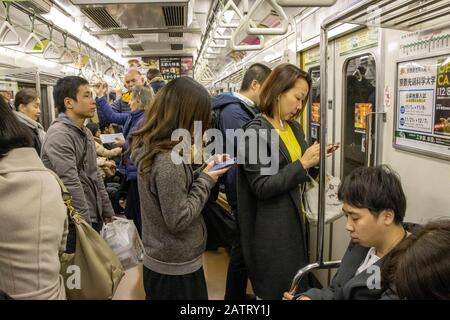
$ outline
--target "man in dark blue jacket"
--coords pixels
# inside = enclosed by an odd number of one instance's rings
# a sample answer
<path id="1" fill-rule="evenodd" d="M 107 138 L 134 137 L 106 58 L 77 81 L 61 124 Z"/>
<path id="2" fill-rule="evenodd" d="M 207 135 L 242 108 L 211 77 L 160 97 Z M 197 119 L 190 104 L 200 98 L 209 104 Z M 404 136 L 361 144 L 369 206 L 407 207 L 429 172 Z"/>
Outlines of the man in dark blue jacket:
<path id="1" fill-rule="evenodd" d="M 231 129 L 235 130 L 241 128 L 248 122 L 253 119 L 258 112 L 256 107 L 259 102 L 259 95 L 260 89 L 264 81 L 271 72 L 270 68 L 262 64 L 256 63 L 249 67 L 244 76 L 239 93 L 224 93 L 213 98 L 213 110 L 216 116 L 216 121 L 215 126 L 222 132 L 224 144 L 226 141 L 226 130 Z M 225 297 L 226 300 L 241 300 L 246 299 L 246 290 L 248 277 L 240 243 L 239 235 L 237 235 L 232 247 L 227 276 L 227 281 Z M 228 204 L 230 205 L 233 215 L 237 215 L 236 169 L 236 168 L 232 167 L 223 178 Z M 237 155 L 237 142 L 235 137 L 233 153 L 228 149 L 226 153 Z"/>
<path id="2" fill-rule="evenodd" d="M 149 69 L 146 76 L 147 76 L 148 83 L 152 88 L 155 94 L 166 84 L 166 82 L 162 76 L 159 70 L 160 69 L 152 68 L 154 69 Z"/>

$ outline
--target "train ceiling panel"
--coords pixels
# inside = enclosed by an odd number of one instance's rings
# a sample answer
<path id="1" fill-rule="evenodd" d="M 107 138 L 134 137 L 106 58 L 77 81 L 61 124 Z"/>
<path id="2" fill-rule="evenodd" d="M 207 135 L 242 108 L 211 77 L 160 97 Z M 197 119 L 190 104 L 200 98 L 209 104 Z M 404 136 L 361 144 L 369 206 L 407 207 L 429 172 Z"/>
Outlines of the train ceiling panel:
<path id="1" fill-rule="evenodd" d="M 92 35 L 108 38 L 115 48 L 122 48 L 122 55 L 127 57 L 135 53 L 145 56 L 145 51 L 151 51 L 150 56 L 159 48 L 165 51 L 180 51 L 191 52 L 200 46 L 202 34 L 206 31 L 207 17 L 212 5 L 216 1 L 208 0 L 171 0 L 167 1 L 143 0 L 114 1 L 110 0 L 69 0 L 72 4 L 78 6 L 81 12 L 94 22 L 97 27 L 90 31 Z"/>

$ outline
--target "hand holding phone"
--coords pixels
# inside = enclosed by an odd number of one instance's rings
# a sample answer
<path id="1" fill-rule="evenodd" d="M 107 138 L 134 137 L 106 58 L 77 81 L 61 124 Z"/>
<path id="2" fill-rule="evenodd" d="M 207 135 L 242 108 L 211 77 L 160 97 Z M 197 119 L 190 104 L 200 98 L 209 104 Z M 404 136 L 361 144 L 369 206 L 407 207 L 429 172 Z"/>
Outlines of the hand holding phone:
<path id="1" fill-rule="evenodd" d="M 337 150 L 340 146 L 340 145 L 339 141 L 338 143 L 330 144 L 327 146 L 327 154 L 331 154 Z"/>
<path id="2" fill-rule="evenodd" d="M 226 168 L 230 167 L 236 163 L 236 158 L 233 158 L 228 160 L 217 164 L 212 167 L 209 171 L 210 172 L 215 171 Z"/>

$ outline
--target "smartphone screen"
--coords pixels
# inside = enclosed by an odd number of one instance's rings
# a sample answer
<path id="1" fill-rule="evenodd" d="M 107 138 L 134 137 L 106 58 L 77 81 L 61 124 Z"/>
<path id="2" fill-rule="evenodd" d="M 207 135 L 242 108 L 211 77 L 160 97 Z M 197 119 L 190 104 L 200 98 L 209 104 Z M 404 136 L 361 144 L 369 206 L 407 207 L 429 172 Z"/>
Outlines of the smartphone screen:
<path id="1" fill-rule="evenodd" d="M 224 162 L 219 163 L 213 166 L 209 171 L 214 171 L 229 167 L 230 166 L 234 165 L 236 162 L 236 161 L 235 157 Z"/>

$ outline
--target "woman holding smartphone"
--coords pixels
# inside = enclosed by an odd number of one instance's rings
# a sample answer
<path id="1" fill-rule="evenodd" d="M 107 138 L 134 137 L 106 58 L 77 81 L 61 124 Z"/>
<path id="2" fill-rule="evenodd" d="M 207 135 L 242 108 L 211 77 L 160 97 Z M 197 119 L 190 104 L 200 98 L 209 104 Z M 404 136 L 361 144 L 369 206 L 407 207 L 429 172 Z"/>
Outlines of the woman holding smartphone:
<path id="1" fill-rule="evenodd" d="M 260 95 L 260 115 L 246 125 L 245 132 L 256 131 L 258 143 L 245 142 L 245 163 L 238 166 L 238 215 L 245 261 L 256 296 L 262 299 L 281 299 L 285 290 L 289 290 L 291 281 L 298 269 L 308 264 L 307 223 L 301 204 L 301 186 L 308 181 L 308 174 L 313 176 L 317 174 L 315 168 L 320 162 L 320 147 L 317 143 L 308 147 L 301 126 L 296 120 L 306 104 L 311 85 L 311 76 L 292 64 L 282 64 L 275 68 L 263 84 Z M 268 154 L 277 165 L 270 175 L 265 175 L 263 168 L 271 167 L 272 163 L 265 165 L 258 149 L 256 163 L 250 161 L 255 146 L 267 148 Z M 272 136 L 276 136 L 279 148 L 275 150 L 271 140 Z M 329 155 L 336 150 L 336 146 L 331 145 L 327 148 Z M 271 135 L 271 130 L 276 130 L 276 135 Z M 303 288 L 307 289 L 307 283 L 302 283 Z"/>
<path id="2" fill-rule="evenodd" d="M 202 121 L 202 135 L 210 123 L 211 99 L 205 88 L 190 78 L 183 77 L 172 81 L 161 89 L 147 113 L 142 128 L 132 135 L 132 158 L 138 166 L 138 181 L 142 218 L 142 238 L 145 250 L 144 259 L 144 286 L 147 299 L 165 300 L 170 299 L 208 299 L 206 284 L 202 264 L 202 256 L 206 246 L 206 229 L 201 212 L 210 195 L 211 190 L 217 181 L 228 169 L 210 170 L 216 163 L 212 161 L 193 172 L 191 165 L 187 163 L 178 164 L 172 160 L 181 155 L 176 147 L 180 146 L 180 142 L 171 140 L 173 131 L 177 129 L 185 129 L 193 136 L 194 121 Z M 191 141 L 183 141 L 181 143 L 187 145 L 182 150 L 191 150 Z M 218 163 L 228 158 L 215 155 Z"/>

